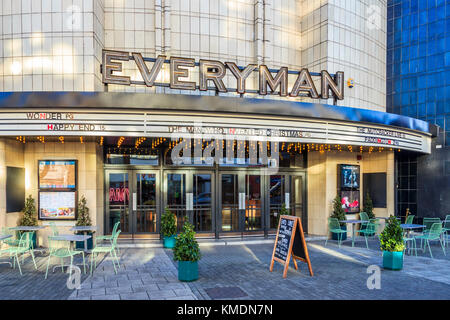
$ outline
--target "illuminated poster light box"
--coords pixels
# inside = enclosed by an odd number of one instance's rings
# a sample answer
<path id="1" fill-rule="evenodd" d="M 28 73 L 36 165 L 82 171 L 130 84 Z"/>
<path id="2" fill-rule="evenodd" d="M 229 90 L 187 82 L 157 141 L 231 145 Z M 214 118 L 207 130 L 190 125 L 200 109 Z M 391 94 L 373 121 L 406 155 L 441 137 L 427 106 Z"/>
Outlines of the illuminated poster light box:
<path id="1" fill-rule="evenodd" d="M 39 219 L 46 220 L 74 220 L 76 217 L 76 191 L 41 191 L 39 194 Z"/>
<path id="2" fill-rule="evenodd" d="M 39 176 L 39 189 L 76 189 L 76 160 L 38 160 Z"/>

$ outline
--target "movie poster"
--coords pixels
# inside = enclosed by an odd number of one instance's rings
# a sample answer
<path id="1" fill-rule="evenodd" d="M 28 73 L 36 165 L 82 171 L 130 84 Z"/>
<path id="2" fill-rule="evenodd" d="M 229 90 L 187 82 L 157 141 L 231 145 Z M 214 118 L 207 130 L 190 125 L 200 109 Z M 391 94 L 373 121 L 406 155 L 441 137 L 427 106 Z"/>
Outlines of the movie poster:
<path id="1" fill-rule="evenodd" d="M 360 193 L 359 190 L 357 191 L 341 191 L 341 201 L 342 207 L 346 213 L 358 213 L 360 210 L 360 204 L 359 197 Z"/>
<path id="2" fill-rule="evenodd" d="M 360 181 L 360 177 L 359 166 L 355 165 L 341 165 L 341 188 L 344 189 L 359 189 Z"/>
<path id="3" fill-rule="evenodd" d="M 39 194 L 39 219 L 75 219 L 76 205 L 76 192 L 72 191 L 50 192 L 45 192 L 41 191 Z"/>
<path id="4" fill-rule="evenodd" d="M 38 165 L 39 169 L 39 189 L 76 189 L 76 160 L 62 160 L 58 161 L 50 160 L 40 160 Z"/>

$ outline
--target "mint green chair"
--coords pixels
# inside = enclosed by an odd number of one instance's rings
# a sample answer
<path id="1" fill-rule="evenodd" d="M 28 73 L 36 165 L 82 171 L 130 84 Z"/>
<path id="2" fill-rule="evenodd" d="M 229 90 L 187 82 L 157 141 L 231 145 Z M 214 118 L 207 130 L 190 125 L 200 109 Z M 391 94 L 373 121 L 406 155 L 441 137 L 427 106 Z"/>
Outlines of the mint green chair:
<path id="1" fill-rule="evenodd" d="M 48 276 L 48 271 L 51 257 L 59 258 L 61 263 L 61 267 L 63 270 L 63 264 L 64 258 L 70 258 L 70 270 L 73 266 L 73 257 L 81 253 L 83 260 L 83 267 L 85 275 L 86 273 L 86 266 L 84 252 L 80 251 L 72 250 L 70 247 L 70 242 L 66 241 L 63 241 L 66 244 L 63 246 L 56 245 L 62 241 L 52 239 L 53 235 L 48 237 L 49 247 L 49 252 L 46 271 L 45 278 L 46 280 Z"/>
<path id="2" fill-rule="evenodd" d="M 4 240 L 3 243 L 7 244 L 9 246 L 18 246 L 19 244 L 19 240 L 21 239 L 16 239 L 16 232 L 5 227 L 3 227 L 2 230 L 2 234 L 6 235 L 10 235 L 13 236 L 9 238 Z"/>
<path id="3" fill-rule="evenodd" d="M 119 235 L 121 231 L 119 229 L 114 235 L 112 239 L 111 244 L 108 246 L 96 246 L 91 252 L 91 258 L 90 271 L 92 276 L 93 272 L 93 270 L 97 267 L 96 262 L 95 255 L 97 255 L 101 253 L 107 254 L 109 253 L 112 259 L 113 266 L 114 268 L 115 274 L 117 274 L 116 264 L 116 262 L 120 270 L 120 266 L 119 259 L 116 252 L 117 240 Z"/>
<path id="4" fill-rule="evenodd" d="M 101 241 L 108 240 L 111 244 L 114 237 L 114 236 L 117 232 L 120 225 L 120 221 L 118 221 L 114 224 L 113 229 L 111 235 L 96 236 L 95 243 L 96 247 Z M 119 248 L 117 247 L 116 249 L 118 254 L 120 254 Z"/>
<path id="5" fill-rule="evenodd" d="M 433 223 L 428 232 L 416 237 L 416 239 L 424 240 L 425 240 L 425 250 L 427 244 L 428 246 L 431 258 L 433 258 L 431 248 L 429 242 L 429 241 L 438 240 L 440 241 L 441 247 L 444 253 L 444 255 L 446 255 L 445 246 L 444 248 L 442 237 L 441 238 L 442 230 L 442 224 L 440 223 Z"/>
<path id="6" fill-rule="evenodd" d="M 347 232 L 346 230 L 342 230 L 340 226 L 340 224 L 337 218 L 333 218 L 329 217 L 328 219 L 328 223 L 329 231 L 335 233 L 337 233 L 338 239 L 338 245 L 340 249 L 340 247 L 342 242 L 343 234 Z M 325 247 L 327 245 L 328 237 L 327 238 L 325 243 Z"/>
<path id="7" fill-rule="evenodd" d="M 18 246 L 11 246 L 6 249 L 0 251 L 0 257 L 4 254 L 8 254 L 10 258 L 14 258 L 13 267 L 14 269 L 17 262 L 20 274 L 23 275 L 20 264 L 20 260 L 19 257 L 22 256 L 22 264 L 24 261 L 24 257 L 26 253 L 30 253 L 36 270 L 37 268 L 33 251 L 31 248 L 30 240 L 33 232 L 23 232 L 19 240 Z"/>
<path id="8" fill-rule="evenodd" d="M 53 221 L 48 224 L 50 225 L 52 232 L 52 236 L 58 236 L 59 234 L 59 232 L 56 226 L 55 221 L 54 223 Z"/>
<path id="9" fill-rule="evenodd" d="M 444 245 L 447 246 L 448 240 L 449 242 L 450 226 L 450 215 L 446 215 L 446 217 L 443 223 L 443 228 L 442 230 L 444 238 Z"/>
<path id="10" fill-rule="evenodd" d="M 366 226 L 365 229 L 359 230 L 359 233 L 363 235 L 364 235 L 365 240 L 367 249 L 368 249 L 368 238 L 376 236 L 376 224 L 369 221 L 365 226 Z"/>
<path id="11" fill-rule="evenodd" d="M 408 215 L 407 220 L 406 218 L 405 224 L 413 224 L 413 222 L 415 215 Z"/>

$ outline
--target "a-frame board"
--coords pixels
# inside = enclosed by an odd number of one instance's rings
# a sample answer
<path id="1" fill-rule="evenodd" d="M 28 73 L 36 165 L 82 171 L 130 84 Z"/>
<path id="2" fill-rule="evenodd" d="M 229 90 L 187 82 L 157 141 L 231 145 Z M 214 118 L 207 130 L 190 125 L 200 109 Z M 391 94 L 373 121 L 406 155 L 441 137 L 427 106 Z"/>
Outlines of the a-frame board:
<path id="1" fill-rule="evenodd" d="M 286 278 L 288 268 L 291 257 L 294 263 L 295 269 L 298 270 L 296 259 L 308 264 L 310 275 L 313 276 L 313 273 L 304 235 L 300 217 L 282 215 L 280 218 L 270 266 L 270 272 L 273 271 L 274 260 L 284 265 L 283 278 Z"/>

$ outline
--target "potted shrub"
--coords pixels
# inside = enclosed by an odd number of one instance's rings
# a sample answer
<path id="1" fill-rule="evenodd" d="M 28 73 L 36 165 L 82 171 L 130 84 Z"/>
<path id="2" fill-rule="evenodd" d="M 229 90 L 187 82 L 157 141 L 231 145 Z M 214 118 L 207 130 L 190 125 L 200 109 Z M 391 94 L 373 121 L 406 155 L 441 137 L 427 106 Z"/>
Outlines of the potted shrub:
<path id="1" fill-rule="evenodd" d="M 277 222 L 275 227 L 277 228 L 279 223 L 280 217 L 282 215 L 290 215 L 290 213 L 288 209 L 287 210 L 286 206 L 284 202 L 281 207 L 280 211 L 277 215 Z"/>
<path id="2" fill-rule="evenodd" d="M 163 241 L 165 249 L 166 248 L 174 248 L 175 244 L 176 234 L 176 221 L 175 216 L 166 206 L 165 211 L 165 212 L 161 217 L 161 233 L 163 237 Z"/>
<path id="3" fill-rule="evenodd" d="M 333 211 L 330 217 L 338 219 L 339 221 L 346 220 L 346 217 L 344 209 L 343 210 L 342 205 L 340 197 L 337 195 L 333 200 Z M 335 240 L 339 240 L 338 235 L 337 233 L 332 233 L 332 239 Z M 347 230 L 346 224 L 345 223 L 341 223 L 340 225 L 342 230 Z M 341 240 L 343 241 L 347 239 L 347 233 L 344 233 Z"/>
<path id="4" fill-rule="evenodd" d="M 365 200 L 364 198 L 363 212 L 366 212 L 368 216 L 369 220 L 375 218 L 375 216 L 373 212 L 373 202 L 368 192 L 366 194 Z M 366 227 L 367 226 L 363 224 L 360 226 L 360 230 L 364 230 Z M 371 233 L 373 234 L 367 234 L 368 236 L 372 236 L 375 234 Z"/>
<path id="5" fill-rule="evenodd" d="M 183 232 L 179 234 L 176 239 L 176 243 L 173 251 L 174 255 L 174 260 L 178 262 L 178 279 L 181 281 L 193 281 L 198 279 L 198 261 L 201 257 L 201 255 L 198 243 L 195 238 L 195 233 L 193 225 L 187 222 L 183 226 Z"/>
<path id="6" fill-rule="evenodd" d="M 380 248 L 383 252 L 383 268 L 387 269 L 396 270 L 401 270 L 403 266 L 403 254 L 405 247 L 403 239 L 403 231 L 400 226 L 400 222 L 393 216 L 391 215 L 387 221 L 386 226 L 383 231 L 380 235 Z"/>
<path id="7" fill-rule="evenodd" d="M 90 226 L 92 225 L 89 213 L 89 209 L 86 204 L 86 200 L 84 196 L 84 194 L 80 199 L 78 203 L 77 215 L 77 219 L 76 226 Z M 87 250 L 92 250 L 93 246 L 93 236 L 92 238 L 93 233 L 92 231 L 86 232 L 80 231 L 76 233 L 79 234 L 87 234 L 92 236 L 87 241 Z M 76 249 L 84 249 L 84 241 L 76 241 Z"/>
<path id="8" fill-rule="evenodd" d="M 18 223 L 19 226 L 37 226 L 37 219 L 36 217 L 37 213 L 35 203 L 35 201 L 31 194 L 29 195 L 26 200 L 24 209 L 23 210 L 23 214 Z M 33 235 L 31 241 L 32 248 L 36 248 L 37 243 L 36 242 L 36 232 L 33 232 Z M 22 233 L 20 232 L 19 232 L 19 236 Z M 16 239 L 20 239 L 20 236 L 19 237 Z"/>

